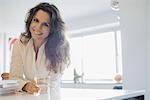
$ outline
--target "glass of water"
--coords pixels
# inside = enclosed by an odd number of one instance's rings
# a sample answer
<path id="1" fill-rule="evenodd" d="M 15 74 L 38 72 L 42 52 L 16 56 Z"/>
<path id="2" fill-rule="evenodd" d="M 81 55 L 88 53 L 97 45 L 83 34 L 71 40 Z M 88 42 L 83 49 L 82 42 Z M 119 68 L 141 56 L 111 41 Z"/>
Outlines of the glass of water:
<path id="1" fill-rule="evenodd" d="M 50 91 L 49 84 L 50 80 L 49 76 L 45 76 L 39 75 L 40 76 L 36 76 L 35 79 L 36 83 L 40 90 L 39 89 L 39 94 L 45 94 L 50 93 Z"/>

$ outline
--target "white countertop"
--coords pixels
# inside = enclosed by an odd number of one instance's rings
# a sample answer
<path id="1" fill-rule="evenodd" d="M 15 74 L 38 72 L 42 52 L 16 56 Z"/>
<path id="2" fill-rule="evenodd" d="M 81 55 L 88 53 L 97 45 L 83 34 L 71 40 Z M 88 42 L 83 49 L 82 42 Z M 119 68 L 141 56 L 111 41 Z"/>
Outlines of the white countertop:
<path id="1" fill-rule="evenodd" d="M 130 90 L 121 90 L 99 89 L 84 89 L 68 88 L 62 88 L 61 91 L 61 96 L 62 100 L 117 100 L 129 98 L 138 96 L 146 94 L 145 93 L 145 91 L 143 90 L 134 91 Z M 15 93 L 17 94 L 2 95 L 0 96 L 0 100 L 50 100 L 50 99 L 48 94 L 42 94 L 38 96 L 31 95 L 24 93 Z"/>

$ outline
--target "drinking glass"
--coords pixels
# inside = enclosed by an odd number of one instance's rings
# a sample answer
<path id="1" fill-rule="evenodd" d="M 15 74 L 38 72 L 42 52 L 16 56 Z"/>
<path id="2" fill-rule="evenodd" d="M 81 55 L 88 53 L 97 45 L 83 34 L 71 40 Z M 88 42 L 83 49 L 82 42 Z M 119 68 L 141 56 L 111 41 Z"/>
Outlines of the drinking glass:
<path id="1" fill-rule="evenodd" d="M 46 94 L 50 93 L 49 82 L 50 79 L 49 76 L 40 75 L 36 75 L 35 79 L 33 80 L 35 80 L 37 85 L 40 89 L 38 94 Z"/>

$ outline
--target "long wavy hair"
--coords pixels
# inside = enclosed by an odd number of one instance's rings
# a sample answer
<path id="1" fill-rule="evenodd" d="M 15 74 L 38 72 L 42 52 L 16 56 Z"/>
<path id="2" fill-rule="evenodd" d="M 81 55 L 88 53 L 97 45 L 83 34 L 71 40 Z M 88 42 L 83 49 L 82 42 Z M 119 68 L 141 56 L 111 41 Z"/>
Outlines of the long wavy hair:
<path id="1" fill-rule="evenodd" d="M 32 38 L 31 33 L 29 29 L 31 22 L 33 18 L 37 12 L 37 11 L 42 10 L 48 13 L 50 17 L 50 30 L 49 34 L 47 38 L 47 41 L 45 45 L 45 53 L 46 57 L 50 62 L 49 66 L 48 67 L 47 66 L 48 70 L 52 70 L 57 73 L 60 69 L 61 72 L 63 68 L 64 70 L 64 66 L 65 66 L 69 65 L 70 61 L 70 57 L 69 52 L 70 51 L 69 44 L 65 36 L 64 32 L 65 24 L 60 15 L 60 13 L 58 9 L 55 5 L 51 4 L 44 2 L 46 3 L 41 3 L 29 10 L 28 14 L 25 21 L 26 25 L 26 30 L 25 32 L 21 34 L 21 38 L 20 39 L 22 43 L 26 43 Z"/>

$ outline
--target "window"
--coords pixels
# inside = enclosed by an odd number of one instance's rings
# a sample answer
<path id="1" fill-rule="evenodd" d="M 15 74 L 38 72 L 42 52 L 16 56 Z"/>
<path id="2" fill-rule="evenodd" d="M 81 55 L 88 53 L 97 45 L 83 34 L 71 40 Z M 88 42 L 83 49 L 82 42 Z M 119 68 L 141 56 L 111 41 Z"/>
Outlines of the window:
<path id="1" fill-rule="evenodd" d="M 4 36 L 4 47 L 5 45 L 4 49 L 5 47 L 4 53 L 5 57 L 4 55 L 4 66 L 5 66 L 3 70 L 3 72 L 9 72 L 10 70 L 10 65 L 11 53 L 13 45 L 18 38 L 20 36 L 17 34 L 11 34 L 7 33 L 9 34 L 3 34 Z"/>
<path id="2" fill-rule="evenodd" d="M 79 75 L 80 76 L 82 76 L 79 81 L 81 82 L 88 83 L 93 83 L 103 81 L 112 81 L 116 73 L 122 73 L 122 71 L 121 66 L 122 68 L 121 61 L 121 44 L 120 31 L 113 31 L 111 32 L 106 32 L 97 34 L 81 36 L 74 37 L 70 39 L 71 53 L 71 63 L 67 70 L 65 70 L 62 80 L 64 82 L 74 82 L 75 73 Z"/>

